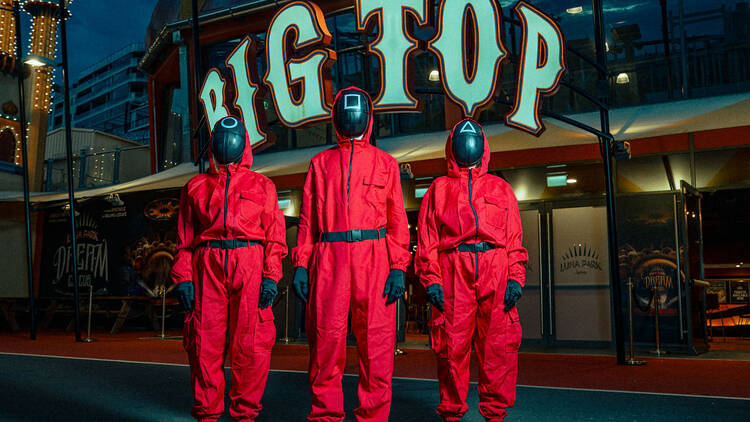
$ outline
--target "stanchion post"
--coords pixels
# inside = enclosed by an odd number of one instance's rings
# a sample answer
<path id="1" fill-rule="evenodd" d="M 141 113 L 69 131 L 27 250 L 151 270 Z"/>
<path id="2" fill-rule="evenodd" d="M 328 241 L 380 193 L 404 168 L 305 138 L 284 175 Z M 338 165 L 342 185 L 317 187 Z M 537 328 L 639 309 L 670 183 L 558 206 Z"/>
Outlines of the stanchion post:
<path id="1" fill-rule="evenodd" d="M 652 289 L 653 293 L 655 308 L 655 337 L 656 349 L 649 352 L 652 354 L 658 356 L 662 356 L 667 354 L 667 351 L 661 350 L 660 345 L 660 337 L 659 316 L 660 300 L 656 285 Z"/>
<path id="2" fill-rule="evenodd" d="M 631 366 L 645 365 L 647 363 L 644 361 L 635 359 L 634 342 L 633 314 L 633 287 L 632 278 L 629 276 L 627 285 L 628 287 L 628 301 L 629 323 L 630 358 L 625 362 Z"/>
<path id="3" fill-rule="evenodd" d="M 287 344 L 292 342 L 288 335 L 289 325 L 289 286 L 287 286 L 284 293 L 285 295 L 285 303 L 284 310 L 285 308 L 284 329 L 284 337 L 278 340 L 282 343 Z"/>
<path id="4" fill-rule="evenodd" d="M 151 337 L 142 337 L 138 340 L 179 340 L 183 338 L 180 336 L 166 336 L 165 330 L 166 316 L 166 294 L 167 290 L 166 285 L 161 285 L 157 287 L 158 294 L 162 296 L 161 297 L 162 301 L 161 302 L 162 309 L 161 318 L 161 333 L 155 336 Z"/>
<path id="5" fill-rule="evenodd" d="M 87 343 L 95 342 L 97 340 L 91 337 L 92 314 L 93 298 L 93 281 L 89 281 L 89 290 L 88 313 L 87 332 L 87 336 L 83 341 Z"/>
<path id="6" fill-rule="evenodd" d="M 160 334 L 161 339 L 166 339 L 165 330 L 166 307 L 166 287 L 165 285 L 161 285 L 162 307 L 161 330 L 161 336 Z"/>
<path id="7" fill-rule="evenodd" d="M 395 341 L 395 349 L 394 353 L 396 357 L 397 356 L 406 355 L 406 352 L 398 347 L 398 339 L 400 324 L 401 304 L 403 299 L 399 298 L 395 303 L 396 309 L 396 324 L 395 337 L 394 335 Z"/>

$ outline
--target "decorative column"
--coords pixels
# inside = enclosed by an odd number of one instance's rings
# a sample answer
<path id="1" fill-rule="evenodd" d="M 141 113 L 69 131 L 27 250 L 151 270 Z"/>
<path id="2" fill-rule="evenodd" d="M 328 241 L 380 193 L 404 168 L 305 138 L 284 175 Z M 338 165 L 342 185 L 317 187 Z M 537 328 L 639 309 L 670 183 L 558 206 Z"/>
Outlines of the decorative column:
<path id="1" fill-rule="evenodd" d="M 30 126 L 29 135 L 29 183 L 31 191 L 40 191 L 42 187 L 44 159 L 46 143 L 47 127 L 47 121 L 50 110 L 52 81 L 55 66 L 39 66 L 31 69 L 32 90 L 30 98 L 30 104 L 31 110 L 29 122 Z M 56 55 L 56 45 L 57 28 L 61 18 L 61 11 L 58 4 L 44 0 L 27 0 L 24 4 L 24 10 L 32 16 L 31 36 L 29 43 L 29 54 L 47 59 L 53 63 Z M 66 19 L 70 17 L 70 13 L 66 11 Z"/>

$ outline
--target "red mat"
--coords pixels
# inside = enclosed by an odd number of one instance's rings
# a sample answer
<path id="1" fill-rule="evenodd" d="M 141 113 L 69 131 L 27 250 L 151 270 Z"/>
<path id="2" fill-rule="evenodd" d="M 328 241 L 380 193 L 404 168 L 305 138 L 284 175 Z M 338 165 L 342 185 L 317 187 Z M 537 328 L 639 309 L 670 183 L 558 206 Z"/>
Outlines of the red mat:
<path id="1" fill-rule="evenodd" d="M 739 361 L 684 358 L 657 358 L 647 359 L 648 365 L 640 367 L 616 366 L 614 357 L 602 356 L 520 353 L 519 358 L 519 370 L 518 383 L 524 385 L 682 394 L 750 398 L 750 361 Z M 71 334 L 59 332 L 44 332 L 34 341 L 29 340 L 27 334 L 0 333 L 0 352 L 161 363 L 187 364 L 181 341 L 169 340 L 138 340 L 151 333 L 122 333 L 115 335 L 100 332 L 95 335 L 98 341 L 93 343 L 75 343 Z M 436 373 L 434 354 L 428 350 L 408 349 L 406 355 L 396 357 L 394 376 L 427 379 L 435 379 Z M 275 345 L 272 357 L 272 369 L 307 371 L 308 350 L 306 345 Z M 355 348 L 348 348 L 346 373 L 356 374 L 358 370 Z M 477 380 L 476 359 L 472 359 L 472 382 Z"/>

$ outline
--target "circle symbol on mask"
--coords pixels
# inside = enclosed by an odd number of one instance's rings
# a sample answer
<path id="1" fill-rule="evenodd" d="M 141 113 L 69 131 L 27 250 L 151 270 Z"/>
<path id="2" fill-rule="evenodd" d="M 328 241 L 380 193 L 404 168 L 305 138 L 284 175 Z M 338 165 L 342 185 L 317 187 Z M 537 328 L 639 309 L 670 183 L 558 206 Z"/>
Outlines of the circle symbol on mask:
<path id="1" fill-rule="evenodd" d="M 221 119 L 215 124 L 211 140 L 211 152 L 216 163 L 221 165 L 235 163 L 239 162 L 242 158 L 245 148 L 246 134 L 244 124 L 240 124 L 240 120 L 232 116 L 228 116 Z"/>

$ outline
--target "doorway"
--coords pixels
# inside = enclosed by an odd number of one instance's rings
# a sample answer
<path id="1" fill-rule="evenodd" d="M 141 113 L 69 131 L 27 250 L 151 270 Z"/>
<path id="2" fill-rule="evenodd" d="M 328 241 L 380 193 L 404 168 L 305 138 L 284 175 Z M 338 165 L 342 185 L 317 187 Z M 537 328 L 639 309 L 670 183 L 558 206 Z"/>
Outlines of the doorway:
<path id="1" fill-rule="evenodd" d="M 521 217 L 524 235 L 524 245 L 529 254 L 526 285 L 518 309 L 524 329 L 524 342 L 528 344 L 601 348 L 609 347 L 612 340 L 612 300 L 610 294 L 606 210 L 602 199 L 521 204 Z"/>

